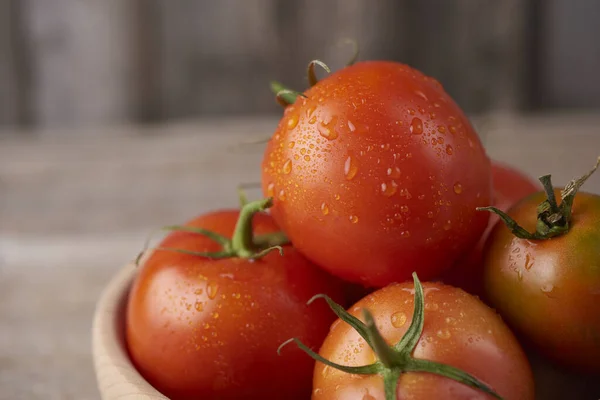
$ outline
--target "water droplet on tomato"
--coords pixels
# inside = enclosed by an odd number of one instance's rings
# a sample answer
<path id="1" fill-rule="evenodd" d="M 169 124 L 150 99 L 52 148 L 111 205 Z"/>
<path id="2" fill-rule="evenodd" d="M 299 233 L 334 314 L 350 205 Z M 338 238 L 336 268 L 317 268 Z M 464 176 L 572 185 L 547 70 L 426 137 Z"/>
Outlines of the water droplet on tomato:
<path id="1" fill-rule="evenodd" d="M 523 276 L 522 272 L 519 268 L 519 270 L 517 270 L 517 276 L 519 280 L 522 280 Z"/>
<path id="2" fill-rule="evenodd" d="M 534 261 L 530 255 L 531 254 L 526 254 L 525 257 L 525 268 L 526 270 L 530 270 L 533 266 L 534 265 Z"/>
<path id="3" fill-rule="evenodd" d="M 217 295 L 219 288 L 218 283 L 214 282 L 209 282 L 207 285 L 207 294 L 209 299 L 214 299 Z"/>
<path id="4" fill-rule="evenodd" d="M 316 116 L 312 116 L 312 118 L 311 116 L 308 122 L 310 124 L 315 124 L 317 120 Z"/>
<path id="5" fill-rule="evenodd" d="M 194 293 L 194 294 L 199 295 L 203 293 L 203 289 L 199 288 L 195 290 Z"/>
<path id="6" fill-rule="evenodd" d="M 349 216 L 349 219 L 351 223 L 356 224 L 358 221 L 358 217 L 354 215 L 350 215 L 352 216 Z"/>
<path id="7" fill-rule="evenodd" d="M 436 332 L 436 336 L 442 339 L 448 339 L 452 336 L 451 335 L 450 331 L 446 329 L 441 329 L 443 330 L 439 330 Z"/>
<path id="8" fill-rule="evenodd" d="M 447 145 L 446 148 L 446 152 L 448 155 L 452 155 L 453 153 L 453 149 L 451 145 Z"/>
<path id="9" fill-rule="evenodd" d="M 348 156 L 345 162 L 344 167 L 344 173 L 347 180 L 352 180 L 358 172 L 358 168 L 355 161 L 354 160 L 351 156 Z"/>
<path id="10" fill-rule="evenodd" d="M 337 192 L 335 195 L 334 193 L 334 199 L 336 200 L 340 200 L 340 196 Z"/>
<path id="11" fill-rule="evenodd" d="M 411 115 L 415 115 L 415 110 L 413 109 L 408 109 L 409 114 Z"/>
<path id="12" fill-rule="evenodd" d="M 285 201 L 286 199 L 286 194 L 284 190 L 282 188 L 279 192 L 278 197 L 280 201 Z"/>
<path id="13" fill-rule="evenodd" d="M 446 323 L 450 325 L 456 325 L 456 321 L 457 322 L 455 318 L 451 317 L 447 317 L 445 320 Z"/>
<path id="14" fill-rule="evenodd" d="M 283 166 L 282 170 L 284 174 L 290 174 L 292 170 L 292 163 L 291 159 L 287 159 L 289 160 L 286 160 Z"/>
<path id="15" fill-rule="evenodd" d="M 354 124 L 349 120 L 347 122 L 348 127 L 350 131 L 350 132 L 354 132 L 356 129 Z"/>
<path id="16" fill-rule="evenodd" d="M 293 129 L 297 126 L 298 122 L 298 117 L 297 115 L 293 115 L 288 119 L 287 124 L 288 129 Z"/>
<path id="17" fill-rule="evenodd" d="M 440 133 L 444 134 L 446 132 L 446 128 L 443 126 L 441 125 L 437 127 L 437 131 Z"/>
<path id="18" fill-rule="evenodd" d="M 434 216 L 434 215 L 433 211 L 428 211 L 427 213 L 427 217 L 429 218 L 433 218 Z"/>
<path id="19" fill-rule="evenodd" d="M 303 157 L 305 161 L 310 161 L 311 159 L 309 155 L 306 155 Z"/>
<path id="20" fill-rule="evenodd" d="M 435 108 L 440 108 L 441 106 L 438 102 L 434 102 L 433 105 Z"/>
<path id="21" fill-rule="evenodd" d="M 451 125 L 449 125 L 448 128 L 449 132 L 453 134 L 455 134 L 457 131 L 455 126 Z"/>
<path id="22" fill-rule="evenodd" d="M 397 186 L 396 182 L 392 180 L 391 182 L 385 183 L 385 182 L 381 184 L 381 190 L 383 195 L 387 197 L 389 197 L 393 195 L 397 192 Z"/>
<path id="23" fill-rule="evenodd" d="M 213 311 L 212 316 L 214 319 L 218 319 L 219 318 L 219 314 L 218 312 L 214 312 Z"/>
<path id="24" fill-rule="evenodd" d="M 395 166 L 394 167 L 388 168 L 386 172 L 389 177 L 393 179 L 397 179 L 400 178 L 401 172 L 399 168 Z"/>
<path id="25" fill-rule="evenodd" d="M 419 135 L 423 133 L 423 124 L 421 119 L 416 117 L 412 119 L 409 129 L 410 132 L 416 135 Z"/>
<path id="26" fill-rule="evenodd" d="M 312 117 L 312 116 L 316 110 L 316 106 L 311 106 L 307 109 L 306 114 L 307 117 Z"/>
<path id="27" fill-rule="evenodd" d="M 407 317 L 405 313 L 401 312 L 396 312 L 391 315 L 391 323 L 394 327 L 398 328 L 403 327 L 407 320 Z"/>
<path id="28" fill-rule="evenodd" d="M 439 305 L 437 303 L 433 303 L 429 302 L 425 304 L 425 308 L 426 310 L 435 311 L 439 309 Z"/>
<path id="29" fill-rule="evenodd" d="M 328 140 L 333 140 L 337 138 L 338 136 L 335 130 L 321 123 L 318 127 L 319 134 L 323 137 Z"/>
<path id="30" fill-rule="evenodd" d="M 195 303 L 195 309 L 199 312 L 203 311 L 204 307 L 204 306 L 203 302 L 197 301 Z"/>
<path id="31" fill-rule="evenodd" d="M 414 93 L 418 96 L 422 98 L 423 100 L 428 101 L 428 99 L 426 95 L 421 91 L 420 90 L 416 90 Z"/>
<path id="32" fill-rule="evenodd" d="M 463 189 L 462 186 L 463 185 L 459 182 L 456 182 L 454 185 L 454 192 L 457 194 L 461 194 Z"/>
<path id="33" fill-rule="evenodd" d="M 404 213 L 408 213 L 409 211 L 409 207 L 405 205 L 402 205 L 400 208 L 401 212 Z"/>
<path id="34" fill-rule="evenodd" d="M 317 395 L 321 394 L 322 390 L 319 388 L 315 388 L 313 392 L 313 395 Z"/>
<path id="35" fill-rule="evenodd" d="M 322 203 L 321 206 L 321 210 L 323 215 L 328 215 L 329 213 L 329 208 L 327 204 L 326 203 Z"/>
<path id="36" fill-rule="evenodd" d="M 294 147 L 295 146 L 295 142 L 294 141 L 290 141 L 288 144 L 288 146 L 290 149 Z"/>
<path id="37" fill-rule="evenodd" d="M 554 289 L 554 286 L 551 284 L 544 284 L 540 289 L 543 293 L 547 295 L 551 293 Z"/>
<path id="38" fill-rule="evenodd" d="M 452 222 L 449 220 L 447 220 L 444 224 L 443 229 L 447 231 L 451 229 Z"/>
<path id="39" fill-rule="evenodd" d="M 411 235 L 410 231 L 402 231 L 400 234 L 401 238 L 406 239 L 410 237 Z"/>

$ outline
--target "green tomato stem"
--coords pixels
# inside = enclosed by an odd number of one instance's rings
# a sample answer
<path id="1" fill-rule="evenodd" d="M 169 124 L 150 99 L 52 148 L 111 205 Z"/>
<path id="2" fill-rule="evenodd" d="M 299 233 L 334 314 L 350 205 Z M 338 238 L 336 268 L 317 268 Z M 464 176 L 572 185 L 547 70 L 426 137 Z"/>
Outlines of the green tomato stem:
<path id="1" fill-rule="evenodd" d="M 412 273 L 415 293 L 413 318 L 407 331 L 401 340 L 394 346 L 389 346 L 377 328 L 372 314 L 367 310 L 363 310 L 364 323 L 357 319 L 328 297 L 324 295 L 318 295 L 309 300 L 309 304 L 316 299 L 324 298 L 338 317 L 356 330 L 365 340 L 379 359 L 375 363 L 364 366 L 346 366 L 331 362 L 309 348 L 296 338 L 290 339 L 282 344 L 278 350 L 279 354 L 281 349 L 291 343 L 295 343 L 302 350 L 315 360 L 343 372 L 354 374 L 380 375 L 384 381 L 385 400 L 396 400 L 398 381 L 403 372 L 419 372 L 436 374 L 453 380 L 492 395 L 498 399 L 503 399 L 494 390 L 471 375 L 457 368 L 432 361 L 414 358 L 412 354 L 422 334 L 424 323 L 424 294 L 422 286 L 416 273 Z"/>
<path id="2" fill-rule="evenodd" d="M 599 156 L 594 167 L 583 176 L 568 183 L 561 192 L 562 202 L 558 205 L 556 198 L 550 175 L 541 176 L 539 179 L 543 186 L 547 199 L 540 203 L 537 208 L 536 232 L 529 232 L 522 227 L 511 217 L 506 213 L 494 207 L 480 207 L 476 210 L 483 210 L 492 212 L 498 215 L 503 222 L 515 236 L 522 239 L 535 240 L 545 240 L 565 234 L 570 230 L 572 219 L 572 210 L 575 196 L 579 189 L 587 180 L 600 166 L 600 158 Z"/>
<path id="3" fill-rule="evenodd" d="M 287 107 L 288 105 L 293 104 L 296 100 L 298 96 L 307 98 L 307 96 L 300 92 L 289 89 L 279 82 L 275 81 L 270 82 L 271 91 L 276 95 L 276 99 L 279 104 L 283 107 Z"/>
<path id="4" fill-rule="evenodd" d="M 313 60 L 309 62 L 307 69 L 308 82 L 311 87 L 317 84 L 318 80 L 316 76 L 315 70 L 315 66 L 317 65 L 324 69 L 327 73 L 331 73 L 331 71 L 329 67 L 323 62 L 319 60 Z"/>

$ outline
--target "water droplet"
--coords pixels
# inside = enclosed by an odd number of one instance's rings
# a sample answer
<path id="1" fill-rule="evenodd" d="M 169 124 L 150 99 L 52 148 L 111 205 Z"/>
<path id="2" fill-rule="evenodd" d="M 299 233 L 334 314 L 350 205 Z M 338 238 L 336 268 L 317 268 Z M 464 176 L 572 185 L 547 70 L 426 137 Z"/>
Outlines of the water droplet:
<path id="1" fill-rule="evenodd" d="M 425 304 L 425 308 L 426 310 L 435 311 L 439 309 L 439 307 L 437 303 L 433 303 L 429 302 Z"/>
<path id="2" fill-rule="evenodd" d="M 297 126 L 298 122 L 298 117 L 297 115 L 293 115 L 288 119 L 287 124 L 288 129 L 293 129 Z"/>
<path id="3" fill-rule="evenodd" d="M 430 115 L 430 119 L 432 119 L 432 120 L 436 118 L 437 116 L 434 112 L 430 112 L 429 117 Z"/>
<path id="4" fill-rule="evenodd" d="M 279 192 L 278 197 L 280 201 L 285 201 L 286 199 L 286 194 L 284 190 L 282 188 Z"/>
<path id="5" fill-rule="evenodd" d="M 348 157 L 345 162 L 344 167 L 344 173 L 347 180 L 352 180 L 358 172 L 358 168 L 355 162 L 351 156 L 348 156 Z"/>
<path id="6" fill-rule="evenodd" d="M 544 284 L 540 289 L 544 294 L 548 294 L 550 293 L 554 290 L 554 286 L 551 284 Z"/>
<path id="7" fill-rule="evenodd" d="M 434 102 L 433 105 L 435 108 L 440 108 L 441 106 L 438 102 Z"/>
<path id="8" fill-rule="evenodd" d="M 435 335 L 442 339 L 448 339 L 451 337 L 451 333 L 446 329 L 441 329 L 443 330 L 438 330 Z"/>
<path id="9" fill-rule="evenodd" d="M 337 192 L 335 195 L 334 193 L 334 199 L 336 200 L 340 200 L 340 196 Z"/>
<path id="10" fill-rule="evenodd" d="M 442 133 L 442 134 L 446 132 L 446 128 L 445 127 L 440 125 L 440 126 L 437 127 L 437 131 L 440 133 Z"/>
<path id="11" fill-rule="evenodd" d="M 218 312 L 214 312 L 213 311 L 212 316 L 214 319 L 218 319 L 219 318 L 219 314 Z"/>
<path id="12" fill-rule="evenodd" d="M 274 193 L 274 183 L 269 183 L 267 187 L 267 196 L 269 197 L 273 197 Z"/>
<path id="13" fill-rule="evenodd" d="M 462 186 L 462 184 L 458 182 L 457 181 L 454 185 L 454 192 L 457 194 L 461 194 L 463 189 Z"/>
<path id="14" fill-rule="evenodd" d="M 396 179 L 400 178 L 401 174 L 401 172 L 399 168 L 395 166 L 391 168 L 388 168 L 386 172 L 389 177 L 395 179 Z"/>
<path id="15" fill-rule="evenodd" d="M 358 217 L 354 215 L 350 215 L 352 216 L 349 216 L 349 219 L 351 223 L 356 224 L 358 221 Z"/>
<path id="16" fill-rule="evenodd" d="M 447 317 L 445 320 L 446 323 L 450 325 L 456 325 L 456 321 L 457 322 L 455 318 L 451 317 Z"/>
<path id="17" fill-rule="evenodd" d="M 306 155 L 303 157 L 305 161 L 310 161 L 311 159 L 309 155 Z"/>
<path id="18" fill-rule="evenodd" d="M 338 136 L 335 130 L 330 128 L 330 127 L 322 123 L 318 126 L 318 128 L 319 134 L 323 137 L 328 140 L 333 140 L 337 138 Z"/>
<path id="19" fill-rule="evenodd" d="M 329 374 L 329 368 L 331 368 L 327 365 L 325 365 L 322 370 L 322 376 L 325 377 Z"/>
<path id="20" fill-rule="evenodd" d="M 428 211 L 427 213 L 427 217 L 429 218 L 433 218 L 434 217 L 434 213 L 432 211 Z"/>
<path id="21" fill-rule="evenodd" d="M 519 247 L 515 247 L 511 252 L 511 253 L 516 254 L 520 252 L 520 248 Z"/>
<path id="22" fill-rule="evenodd" d="M 400 234 L 401 238 L 406 239 L 410 237 L 411 236 L 410 231 L 402 231 Z"/>
<path id="23" fill-rule="evenodd" d="M 196 301 L 195 304 L 195 309 L 199 312 L 203 311 L 204 307 L 203 303 L 199 301 Z"/>
<path id="24" fill-rule="evenodd" d="M 425 109 L 421 107 L 419 107 L 419 111 L 422 115 L 423 114 L 425 113 Z"/>
<path id="25" fill-rule="evenodd" d="M 413 109 L 408 109 L 409 114 L 411 115 L 415 115 L 415 110 Z"/>
<path id="26" fill-rule="evenodd" d="M 195 290 L 194 293 L 194 294 L 199 295 L 203 293 L 203 289 L 199 288 Z"/>
<path id="27" fill-rule="evenodd" d="M 403 327 L 407 320 L 407 317 L 405 313 L 401 312 L 396 312 L 391 315 L 391 323 L 394 327 L 398 328 Z"/>
<path id="28" fill-rule="evenodd" d="M 517 276 L 519 280 L 522 280 L 523 274 L 522 275 L 522 270 L 518 269 L 520 270 L 517 270 Z"/>
<path id="29" fill-rule="evenodd" d="M 381 190 L 384 196 L 389 197 L 393 195 L 397 192 L 397 186 L 396 182 L 392 180 L 391 182 L 381 184 Z"/>
<path id="30" fill-rule="evenodd" d="M 322 203 L 321 206 L 321 210 L 323 215 L 328 215 L 329 213 L 329 208 L 327 204 L 326 203 Z"/>
<path id="31" fill-rule="evenodd" d="M 448 155 L 452 155 L 453 153 L 453 149 L 451 145 L 447 145 L 446 148 L 446 152 Z"/>
<path id="32" fill-rule="evenodd" d="M 317 120 L 316 116 L 313 116 L 309 119 L 308 123 L 311 124 L 315 124 Z"/>
<path id="33" fill-rule="evenodd" d="M 450 126 L 449 124 L 448 129 L 450 132 L 450 133 L 455 134 L 457 131 L 455 126 L 451 125 Z"/>
<path id="34" fill-rule="evenodd" d="M 292 170 L 292 162 L 289 158 L 284 164 L 282 170 L 284 174 L 290 174 Z"/>
<path id="35" fill-rule="evenodd" d="M 402 213 L 408 213 L 409 211 L 409 207 L 405 205 L 402 205 L 400 209 Z"/>
<path id="36" fill-rule="evenodd" d="M 418 96 L 422 98 L 423 100 L 428 101 L 428 99 L 426 95 L 421 91 L 420 90 L 416 90 L 414 93 Z"/>
<path id="37" fill-rule="evenodd" d="M 350 132 L 354 132 L 356 129 L 355 125 L 349 120 L 347 122 L 348 127 L 350 131 Z"/>
<path id="38" fill-rule="evenodd" d="M 422 120 L 419 118 L 414 117 L 412 120 L 409 128 L 410 132 L 416 135 L 419 135 L 423 133 L 423 127 Z"/>
<path id="39" fill-rule="evenodd" d="M 239 293 L 234 293 L 233 292 L 232 297 L 236 299 L 240 299 L 241 298 L 241 294 Z"/>
<path id="40" fill-rule="evenodd" d="M 300 151 L 301 154 L 304 155 L 306 154 L 307 150 L 306 148 L 301 148 Z"/>
<path id="41" fill-rule="evenodd" d="M 313 392 L 314 395 L 318 395 L 323 391 L 319 388 L 315 388 Z"/>
<path id="42" fill-rule="evenodd" d="M 307 117 L 311 117 L 314 113 L 316 110 L 316 106 L 312 106 L 307 109 L 306 114 Z"/>
<path id="43" fill-rule="evenodd" d="M 534 264 L 534 260 L 531 258 L 530 254 L 526 254 L 525 257 L 525 268 L 526 270 L 530 270 Z"/>
<path id="44" fill-rule="evenodd" d="M 447 231 L 451 229 L 452 222 L 449 220 L 447 220 L 444 224 L 443 229 Z"/>
<path id="45" fill-rule="evenodd" d="M 294 141 L 290 141 L 288 144 L 288 146 L 290 149 L 294 147 L 295 146 L 295 142 Z"/>
<path id="46" fill-rule="evenodd" d="M 209 282 L 207 285 L 207 294 L 209 299 L 214 299 L 217 295 L 219 287 L 217 283 L 215 282 Z"/>

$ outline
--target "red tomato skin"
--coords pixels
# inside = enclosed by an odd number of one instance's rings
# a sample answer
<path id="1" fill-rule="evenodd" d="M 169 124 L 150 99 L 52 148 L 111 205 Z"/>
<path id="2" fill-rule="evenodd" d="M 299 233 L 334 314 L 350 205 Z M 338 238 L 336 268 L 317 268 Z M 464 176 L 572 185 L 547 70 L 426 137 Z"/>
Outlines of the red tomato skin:
<path id="1" fill-rule="evenodd" d="M 551 239 L 534 241 L 516 238 L 502 223 L 496 225 L 486 243 L 484 273 L 485 296 L 488 300 L 523 339 L 539 350 L 542 354 L 564 366 L 584 372 L 600 373 L 600 261 L 600 196 L 579 191 L 575 197 L 571 228 L 568 233 Z M 525 198 L 509 210 L 508 214 L 527 230 L 534 232 L 536 223 L 536 208 L 547 196 L 543 193 L 537 193 Z M 556 199 L 560 201 L 560 190 L 555 190 Z"/>
<path id="2" fill-rule="evenodd" d="M 423 333 L 413 353 L 414 358 L 427 359 L 455 366 L 471 374 L 491 387 L 507 400 L 534 400 L 533 378 L 529 363 L 516 338 L 495 312 L 480 301 L 460 289 L 434 282 L 424 282 L 425 304 L 425 316 Z M 393 284 L 375 292 L 356 303 L 350 310 L 351 314 L 361 319 L 362 308 L 368 308 L 373 315 L 377 326 L 389 344 L 397 343 L 408 329 L 413 314 L 414 288 L 412 283 L 405 282 L 401 284 Z M 385 400 L 383 381 L 381 376 L 351 375 L 316 362 L 313 381 L 313 400 Z M 460 399 L 479 400 L 492 400 L 493 397 L 454 381 L 437 375 L 422 373 L 405 373 L 400 377 L 397 389 L 397 399 L 426 400 L 436 399 L 453 400 Z M 333 325 L 319 352 L 325 358 L 342 365 L 359 366 L 373 363 L 376 359 L 373 352 L 355 330 L 338 319 Z"/>
<path id="3" fill-rule="evenodd" d="M 277 356 L 276 350 L 280 344 L 291 337 L 300 337 L 312 346 L 320 346 L 334 317 L 325 304 L 307 306 L 306 302 L 316 293 L 329 293 L 339 299 L 343 299 L 339 282 L 308 261 L 291 246 L 286 246 L 284 256 L 275 251 L 254 262 L 236 258 L 217 260 L 165 251 L 157 251 L 143 264 L 133 284 L 128 302 L 126 324 L 126 340 L 131 358 L 139 371 L 153 386 L 172 399 L 254 399 L 277 398 L 304 399 L 309 396 L 314 363 L 298 350 Z M 239 213 L 225 210 L 207 214 L 191 221 L 186 225 L 202 227 L 230 237 Z M 175 231 L 162 242 L 160 246 L 199 251 L 217 251 L 220 247 L 204 236 Z M 256 214 L 252 225 L 256 234 L 279 231 L 270 215 Z"/>
<path id="4" fill-rule="evenodd" d="M 434 277 L 452 264 L 458 256 L 476 243 L 486 226 L 489 215 L 475 211 L 475 207 L 489 205 L 491 198 L 490 162 L 480 141 L 467 118 L 438 82 L 405 65 L 391 62 L 374 61 L 358 63 L 333 73 L 305 92 L 308 99 L 299 97 L 293 105 L 288 106 L 272 138 L 267 145 L 263 161 L 262 185 L 265 195 L 274 197 L 273 216 L 300 252 L 332 274 L 368 287 L 381 287 L 391 282 L 408 280 L 415 269 L 423 280 Z"/>
<path id="5" fill-rule="evenodd" d="M 454 266 L 442 274 L 440 280 L 448 284 L 459 287 L 472 294 L 482 296 L 484 292 L 483 285 L 483 254 L 485 242 L 493 228 L 499 221 L 499 217 L 495 214 L 490 214 L 488 225 L 475 247 L 458 260 Z M 503 162 L 492 160 L 492 172 L 493 194 L 492 205 L 505 212 L 517 202 L 527 196 L 540 191 L 541 185 L 517 169 Z"/>

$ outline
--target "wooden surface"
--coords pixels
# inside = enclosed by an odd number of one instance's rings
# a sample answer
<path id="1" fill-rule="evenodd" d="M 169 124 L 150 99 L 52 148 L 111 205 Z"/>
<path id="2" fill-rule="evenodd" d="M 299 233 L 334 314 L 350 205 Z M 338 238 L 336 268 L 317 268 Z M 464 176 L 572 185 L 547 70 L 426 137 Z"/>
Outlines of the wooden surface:
<path id="1" fill-rule="evenodd" d="M 97 129 L 74 135 L 59 130 L 40 138 L 8 132 L 0 142 L 0 400 L 43 399 L 48 400 L 99 399 L 92 367 L 90 335 L 93 311 L 100 292 L 115 273 L 138 253 L 147 234 L 158 226 L 180 222 L 215 207 L 236 206 L 235 188 L 238 183 L 258 182 L 260 172 L 259 165 L 263 146 L 242 144 L 270 136 L 276 123 L 275 119 L 231 119 L 173 124 L 149 128 L 131 127 Z M 561 184 L 589 169 L 600 154 L 600 115 L 556 115 L 515 119 L 499 117 L 487 123 L 485 140 L 491 157 L 509 162 L 535 177 L 551 171 L 556 184 Z M 585 190 L 600 193 L 600 176 L 595 176 L 585 185 Z"/>

